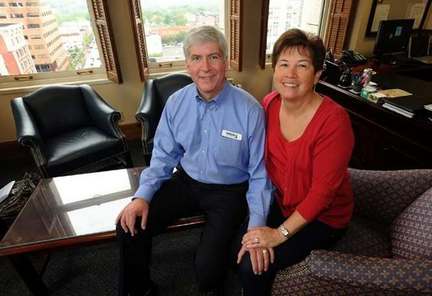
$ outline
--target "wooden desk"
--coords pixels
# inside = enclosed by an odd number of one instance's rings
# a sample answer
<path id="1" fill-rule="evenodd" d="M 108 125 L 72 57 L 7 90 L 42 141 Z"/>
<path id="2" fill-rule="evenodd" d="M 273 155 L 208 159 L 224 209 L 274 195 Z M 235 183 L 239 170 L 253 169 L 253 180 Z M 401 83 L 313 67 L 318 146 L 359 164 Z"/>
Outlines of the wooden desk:
<path id="1" fill-rule="evenodd" d="M 370 169 L 397 169 L 420 168 L 432 168 L 432 123 L 427 119 L 416 118 L 410 119 L 386 109 L 346 90 L 324 81 L 320 81 L 316 88 L 319 93 L 329 96 L 347 110 L 350 114 L 356 141 L 350 166 L 355 168 Z M 432 95 L 432 83 L 404 75 L 400 74 L 388 74 L 378 75 L 372 80 L 378 82 L 382 88 L 401 88 L 418 95 Z M 425 71 L 432 71 L 432 67 Z"/>

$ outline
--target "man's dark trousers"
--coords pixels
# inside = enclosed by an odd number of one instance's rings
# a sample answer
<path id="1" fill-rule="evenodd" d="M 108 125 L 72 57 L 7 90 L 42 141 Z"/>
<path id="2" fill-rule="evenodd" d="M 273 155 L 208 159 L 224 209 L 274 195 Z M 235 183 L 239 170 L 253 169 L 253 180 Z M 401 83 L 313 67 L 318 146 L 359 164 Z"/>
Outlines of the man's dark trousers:
<path id="1" fill-rule="evenodd" d="M 248 187 L 248 182 L 231 185 L 207 184 L 199 182 L 193 179 L 180 169 L 168 181 L 164 182 L 160 189 L 156 192 L 150 204 L 147 224 L 145 230 L 141 229 L 140 224 L 141 220 L 137 218 L 136 227 L 138 233 L 133 237 L 123 231 L 118 223 L 117 228 L 117 236 L 120 248 L 120 267 L 119 296 L 127 296 L 144 295 L 151 285 L 149 266 L 151 255 L 151 238 L 155 235 L 159 234 L 178 218 L 191 216 L 202 211 L 206 216 L 206 221 L 196 253 L 194 265 L 200 290 L 205 291 L 216 288 L 223 283 L 226 270 L 229 265 L 229 254 L 232 240 L 238 232 L 241 224 L 245 219 L 248 209 L 246 199 L 246 194 Z"/>

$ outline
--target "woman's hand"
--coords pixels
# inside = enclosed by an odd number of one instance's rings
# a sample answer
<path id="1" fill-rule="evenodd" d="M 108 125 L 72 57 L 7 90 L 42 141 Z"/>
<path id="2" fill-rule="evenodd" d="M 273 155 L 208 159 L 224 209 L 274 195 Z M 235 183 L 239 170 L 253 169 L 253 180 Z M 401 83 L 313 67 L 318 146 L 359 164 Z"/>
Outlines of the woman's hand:
<path id="1" fill-rule="evenodd" d="M 240 263 L 243 256 L 246 252 L 249 252 L 250 258 L 251 263 L 254 274 L 259 275 L 263 272 L 267 271 L 270 264 L 274 262 L 274 253 L 273 248 L 257 248 L 247 249 L 245 245 L 243 245 L 238 254 L 237 263 L 238 264 Z"/>
<path id="2" fill-rule="evenodd" d="M 276 229 L 268 227 L 257 227 L 250 230 L 243 236 L 242 241 L 242 245 L 248 249 L 259 248 L 272 248 L 277 246 L 285 241 L 286 239 L 280 231 Z"/>

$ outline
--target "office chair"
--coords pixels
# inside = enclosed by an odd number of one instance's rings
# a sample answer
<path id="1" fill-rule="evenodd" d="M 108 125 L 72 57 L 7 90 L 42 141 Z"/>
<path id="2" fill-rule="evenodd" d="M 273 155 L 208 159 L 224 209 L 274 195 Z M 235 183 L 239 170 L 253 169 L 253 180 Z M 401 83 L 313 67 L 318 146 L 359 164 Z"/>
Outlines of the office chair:
<path id="1" fill-rule="evenodd" d="M 177 73 L 168 75 L 155 79 L 146 80 L 144 91 L 136 115 L 136 119 L 141 123 L 142 129 L 142 134 L 141 138 L 143 151 L 146 162 L 148 165 L 150 163 L 151 153 L 153 146 L 153 140 L 157 126 L 159 122 L 162 111 L 168 98 L 176 91 L 193 82 L 189 75 Z"/>
<path id="2" fill-rule="evenodd" d="M 10 102 L 15 122 L 18 142 L 24 146 L 29 147 L 40 173 L 45 177 L 51 177 L 82 172 L 95 171 L 105 167 L 120 164 L 130 167 L 132 164 L 125 137 L 117 125 L 121 115 L 109 105 L 88 85 L 70 86 L 58 86 L 44 87 L 26 96 L 16 98 Z"/>

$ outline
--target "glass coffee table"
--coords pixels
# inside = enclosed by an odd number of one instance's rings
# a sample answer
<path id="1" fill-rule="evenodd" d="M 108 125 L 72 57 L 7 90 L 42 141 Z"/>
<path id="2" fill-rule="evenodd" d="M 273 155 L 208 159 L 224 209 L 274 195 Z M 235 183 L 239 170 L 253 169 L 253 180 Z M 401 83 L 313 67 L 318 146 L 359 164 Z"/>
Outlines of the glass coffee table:
<path id="1" fill-rule="evenodd" d="M 139 185 L 139 179 L 142 168 L 131 168 L 100 172 L 42 179 L 17 217 L 0 242 L 0 256 L 8 256 L 17 271 L 33 295 L 39 296 L 45 296 L 49 294 L 49 290 L 43 282 L 40 275 L 35 269 L 27 255 L 39 251 L 47 251 L 110 241 L 115 239 L 115 221 L 121 209 L 131 200 Z M 167 227 L 167 231 L 179 230 L 202 225 L 205 221 L 204 216 L 198 212 L 196 216 L 180 218 Z"/>
<path id="2" fill-rule="evenodd" d="M 131 200 L 139 184 L 139 177 L 143 168 L 132 168 L 92 173 L 42 179 L 24 207 L 0 242 L 0 256 L 8 256 L 16 269 L 34 295 L 46 295 L 50 293 L 26 255 L 38 251 L 43 251 L 108 241 L 115 239 L 115 220 L 121 209 Z"/>

